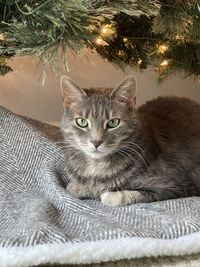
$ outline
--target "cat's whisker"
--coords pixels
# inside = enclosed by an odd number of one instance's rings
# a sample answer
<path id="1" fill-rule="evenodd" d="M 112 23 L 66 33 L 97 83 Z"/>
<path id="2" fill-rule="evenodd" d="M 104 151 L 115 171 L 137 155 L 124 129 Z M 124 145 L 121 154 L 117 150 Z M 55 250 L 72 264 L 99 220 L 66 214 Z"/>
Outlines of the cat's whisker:
<path id="1" fill-rule="evenodd" d="M 134 148 L 130 148 L 130 147 L 125 151 L 129 152 L 129 151 L 134 153 L 134 154 L 141 159 L 139 160 L 143 160 L 142 161 L 146 166 L 147 168 L 148 165 L 146 161 L 142 155 L 136 150 Z"/>
<path id="2" fill-rule="evenodd" d="M 145 151 L 142 147 L 137 144 L 133 142 L 127 141 L 122 141 L 122 143 L 127 144 L 133 145 L 139 149 L 143 152 L 145 152 Z"/>
<path id="3" fill-rule="evenodd" d="M 118 153 L 120 154 L 121 152 L 121 156 L 122 155 L 129 158 L 132 162 L 133 160 L 134 166 L 138 169 L 142 168 L 141 167 L 138 162 L 134 157 L 131 157 L 131 155 L 127 153 L 123 150 L 119 150 Z"/>
<path id="4" fill-rule="evenodd" d="M 125 150 L 127 152 L 132 152 L 136 154 L 141 158 L 142 158 L 143 161 L 143 158 L 139 151 L 136 150 L 135 147 L 132 147 L 128 146 L 130 147 L 125 147 L 119 148 Z"/>
<path id="5" fill-rule="evenodd" d="M 147 165 L 148 165 L 147 162 L 149 162 L 148 157 L 147 159 L 146 154 L 144 150 L 145 149 L 143 149 L 138 145 L 134 143 L 130 142 L 126 142 L 127 145 L 128 143 L 129 147 L 126 148 L 131 150 L 134 149 L 135 153 L 137 151 L 137 152 L 140 156 L 141 157 L 142 157 L 146 164 Z M 142 154 L 139 152 L 134 148 L 139 148 L 143 153 Z"/>
<path id="6" fill-rule="evenodd" d="M 137 160 L 138 163 L 144 163 L 146 166 L 146 162 L 142 155 L 136 150 L 133 148 L 128 147 L 130 148 L 128 149 L 123 149 L 123 151 L 124 151 L 128 154 L 130 154 L 130 152 L 134 154 L 135 156 L 136 154 L 136 157 L 131 155 L 130 156 L 134 158 L 136 160 Z"/>
<path id="7" fill-rule="evenodd" d="M 142 148 L 137 144 L 132 142 L 129 142 L 125 141 L 127 142 L 122 142 L 122 144 L 128 145 L 130 145 L 126 147 L 129 148 L 130 148 L 130 146 L 134 147 L 134 149 L 137 148 L 144 154 L 146 153 L 144 149 Z"/>
<path id="8" fill-rule="evenodd" d="M 128 158 L 130 162 L 133 162 L 133 167 L 134 165 L 135 171 L 133 172 L 137 173 L 140 169 L 140 166 L 134 158 L 128 157 L 130 156 L 125 153 L 121 151 L 119 151 L 116 153 L 120 155 L 119 156 L 124 158 L 124 156 L 127 160 Z"/>

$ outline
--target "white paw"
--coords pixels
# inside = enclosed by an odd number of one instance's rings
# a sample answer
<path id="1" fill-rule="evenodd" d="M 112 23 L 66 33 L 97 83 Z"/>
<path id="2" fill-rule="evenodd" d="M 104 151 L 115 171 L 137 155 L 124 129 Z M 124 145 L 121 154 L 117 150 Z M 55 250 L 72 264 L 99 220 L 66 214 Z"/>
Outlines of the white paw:
<path id="1" fill-rule="evenodd" d="M 101 194 L 100 199 L 101 197 L 101 202 L 106 205 L 110 206 L 115 207 L 123 205 L 123 193 L 120 191 L 107 191 L 109 192 L 105 192 Z"/>
<path id="2" fill-rule="evenodd" d="M 124 190 L 122 191 L 108 191 L 101 194 L 101 202 L 106 205 L 112 206 L 114 207 L 127 205 L 139 203 L 144 202 L 148 202 L 147 198 L 138 191 Z"/>

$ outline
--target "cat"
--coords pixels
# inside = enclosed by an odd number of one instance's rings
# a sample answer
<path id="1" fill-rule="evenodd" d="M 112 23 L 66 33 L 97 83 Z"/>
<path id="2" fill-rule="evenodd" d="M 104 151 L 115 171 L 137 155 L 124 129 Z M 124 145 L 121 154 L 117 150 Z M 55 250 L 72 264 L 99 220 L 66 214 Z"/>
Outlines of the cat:
<path id="1" fill-rule="evenodd" d="M 170 97 L 159 97 L 146 103 L 136 109 L 136 82 L 133 76 L 129 76 L 114 89 L 104 90 L 97 89 L 89 90 L 79 88 L 68 76 L 61 76 L 61 88 L 63 99 L 64 113 L 61 123 L 61 127 L 65 142 L 66 154 L 65 168 L 69 177 L 69 182 L 66 189 L 69 193 L 81 199 L 89 198 L 94 199 L 100 199 L 103 204 L 115 207 L 138 203 L 145 203 L 170 199 L 194 196 L 200 196 L 200 105 L 186 98 Z"/>

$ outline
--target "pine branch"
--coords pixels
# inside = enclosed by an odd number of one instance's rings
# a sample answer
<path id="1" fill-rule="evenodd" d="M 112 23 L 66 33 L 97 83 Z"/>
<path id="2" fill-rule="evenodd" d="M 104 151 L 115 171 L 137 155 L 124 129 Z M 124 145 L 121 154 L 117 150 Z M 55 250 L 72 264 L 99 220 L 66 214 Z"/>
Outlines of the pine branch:
<path id="1" fill-rule="evenodd" d="M 159 71 L 159 81 L 161 82 L 171 75 L 177 74 L 182 75 L 183 78 L 188 78 L 197 79 L 200 75 L 200 46 L 190 42 L 191 43 L 183 43 L 174 45 L 167 54 L 167 58 L 169 59 L 169 66 L 166 68 L 161 68 Z"/>
<path id="2" fill-rule="evenodd" d="M 22 0 L 0 0 L 0 54 L 10 56 L 15 54 L 36 56 L 40 58 L 44 64 L 50 65 L 57 72 L 59 67 L 58 59 L 62 59 L 63 65 L 67 68 L 66 56 L 68 48 L 77 53 L 84 47 L 89 47 L 99 53 L 102 57 L 119 66 L 123 69 L 127 66 L 143 69 L 153 65 L 158 71 L 161 80 L 174 73 L 179 73 L 187 77 L 191 76 L 199 77 L 200 73 L 199 57 L 200 33 L 200 7 L 197 0 L 67 0 L 32 0 L 28 1 Z M 102 34 L 102 28 L 107 25 L 109 29 L 110 34 Z M 164 44 L 165 48 L 163 51 L 158 48 Z"/>
<path id="3" fill-rule="evenodd" d="M 6 37 L 6 41 L 0 46 L 0 53 L 15 53 L 19 55 L 35 55 L 43 60 L 43 62 L 48 64 L 53 63 L 58 60 L 57 54 L 60 48 L 64 56 L 68 48 L 72 49 L 76 54 L 85 46 L 89 45 L 95 40 L 96 36 L 89 28 L 90 25 L 99 25 L 105 20 L 111 22 L 114 16 L 120 12 L 135 16 L 139 16 L 142 14 L 151 15 L 157 13 L 159 6 L 157 1 L 151 1 L 119 0 L 111 1 L 99 0 L 95 1 L 85 0 L 45 0 L 40 3 L 38 1 L 10 0 L 12 1 L 0 0 L 2 19 L 0 25 L 0 32 L 4 33 Z"/>
<path id="4" fill-rule="evenodd" d="M 154 23 L 152 29 L 155 34 L 161 34 L 167 38 L 174 38 L 174 40 L 177 36 L 181 37 L 186 38 L 191 31 L 193 26 L 194 19 L 198 19 L 199 21 L 199 13 L 197 3 L 199 2 L 196 0 L 161 0 L 161 6 L 160 10 L 159 15 L 154 18 Z M 200 35 L 200 31 L 199 29 L 199 33 Z"/>

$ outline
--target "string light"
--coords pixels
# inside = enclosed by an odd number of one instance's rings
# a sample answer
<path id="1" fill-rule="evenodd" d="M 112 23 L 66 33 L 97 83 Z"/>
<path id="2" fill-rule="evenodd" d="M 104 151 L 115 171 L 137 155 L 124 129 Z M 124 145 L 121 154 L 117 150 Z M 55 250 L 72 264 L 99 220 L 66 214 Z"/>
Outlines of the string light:
<path id="1" fill-rule="evenodd" d="M 0 41 L 6 40 L 5 39 L 5 35 L 2 33 L 0 33 Z"/>
<path id="2" fill-rule="evenodd" d="M 142 62 L 142 60 L 140 58 L 137 63 L 138 63 L 139 66 Z"/>
<path id="3" fill-rule="evenodd" d="M 95 42 L 97 45 L 101 45 L 106 46 L 104 45 L 109 45 L 101 36 L 106 37 L 110 36 L 109 37 L 116 33 L 115 29 L 112 24 L 106 24 L 101 28 L 101 31 L 100 35 L 95 41 Z"/>
<path id="4" fill-rule="evenodd" d="M 102 40 L 101 38 L 97 38 L 95 42 L 97 42 L 95 43 L 100 45 Z"/>
<path id="5" fill-rule="evenodd" d="M 168 63 L 168 60 L 163 60 L 160 64 L 160 66 L 164 67 L 168 65 L 169 61 Z"/>
<path id="6" fill-rule="evenodd" d="M 107 31 L 107 28 L 103 27 L 102 30 L 103 35 L 104 34 L 107 33 L 108 29 Z"/>
<path id="7" fill-rule="evenodd" d="M 102 45 L 107 45 L 109 44 L 100 37 L 98 37 L 95 42 L 97 43 L 95 44 Z"/>
<path id="8" fill-rule="evenodd" d="M 129 41 L 128 40 L 128 38 L 124 37 L 123 40 L 125 42 Z"/>
<path id="9" fill-rule="evenodd" d="M 111 24 L 105 24 L 101 29 L 101 34 L 105 36 L 111 36 L 115 34 L 116 34 L 116 30 L 114 26 Z"/>
<path id="10" fill-rule="evenodd" d="M 162 54 L 166 52 L 168 50 L 168 46 L 164 44 L 162 46 L 161 44 L 158 48 L 158 53 Z"/>

